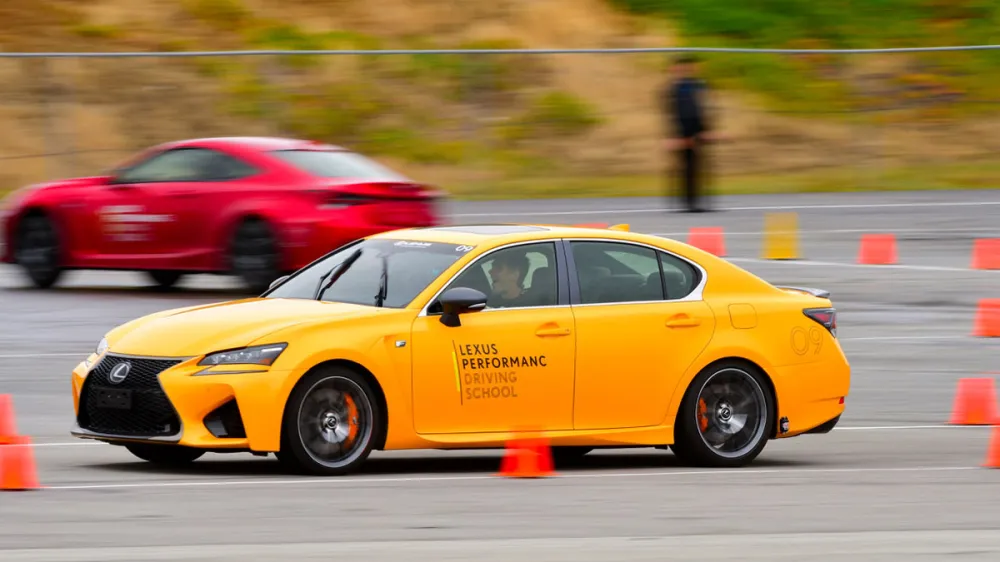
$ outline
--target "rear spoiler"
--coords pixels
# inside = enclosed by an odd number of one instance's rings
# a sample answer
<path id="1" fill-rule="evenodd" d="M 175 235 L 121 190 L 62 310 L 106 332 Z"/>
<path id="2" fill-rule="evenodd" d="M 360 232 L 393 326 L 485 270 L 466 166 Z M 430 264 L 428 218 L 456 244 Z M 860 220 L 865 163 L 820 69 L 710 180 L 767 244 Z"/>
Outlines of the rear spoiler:
<path id="1" fill-rule="evenodd" d="M 582 223 L 572 225 L 573 227 L 582 228 L 592 228 L 613 230 L 626 232 L 630 231 L 630 224 L 622 224 L 610 225 L 610 226 L 606 223 Z"/>
<path id="2" fill-rule="evenodd" d="M 819 298 L 829 299 L 831 295 L 830 291 L 815 288 L 791 286 L 775 286 L 779 289 L 803 292 Z"/>

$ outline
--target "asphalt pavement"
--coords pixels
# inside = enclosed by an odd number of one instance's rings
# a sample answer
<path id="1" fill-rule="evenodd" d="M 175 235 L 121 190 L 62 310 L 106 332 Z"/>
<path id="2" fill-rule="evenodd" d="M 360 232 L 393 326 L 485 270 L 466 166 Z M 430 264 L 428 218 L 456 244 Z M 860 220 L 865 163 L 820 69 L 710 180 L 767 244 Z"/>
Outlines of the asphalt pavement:
<path id="1" fill-rule="evenodd" d="M 969 270 L 973 240 L 1000 236 L 1000 192 L 978 191 L 736 197 L 716 200 L 720 213 L 682 214 L 665 210 L 662 201 L 647 199 L 464 203 L 451 206 L 452 222 L 628 223 L 635 230 L 684 239 L 691 226 L 723 226 L 731 260 L 772 282 L 828 288 L 840 312 L 840 338 L 854 369 L 852 390 L 841 426 L 831 434 L 771 442 L 752 468 L 717 471 L 679 467 L 668 451 L 644 450 L 595 452 L 548 480 L 509 480 L 495 477 L 501 451 L 376 453 L 360 475 L 319 480 L 282 474 L 273 458 L 209 454 L 184 471 L 163 471 L 141 462 L 120 448 L 70 439 L 69 371 L 113 325 L 156 310 L 239 297 L 226 277 L 199 276 L 164 295 L 138 274 L 79 272 L 53 291 L 32 290 L 14 268 L 0 268 L 0 393 L 13 393 L 20 432 L 31 436 L 44 491 L 0 494 L 0 560 L 316 560 L 354 554 L 373 560 L 690 560 L 724 556 L 736 560 L 949 560 L 1000 560 L 1000 470 L 982 467 L 992 429 L 947 426 L 959 379 L 1000 375 L 1000 340 L 971 337 L 977 302 L 1000 297 L 1000 271 Z M 799 221 L 801 260 L 775 262 L 761 259 L 764 215 L 795 212 Z M 897 235 L 900 266 L 857 265 L 858 237 L 867 232 Z"/>

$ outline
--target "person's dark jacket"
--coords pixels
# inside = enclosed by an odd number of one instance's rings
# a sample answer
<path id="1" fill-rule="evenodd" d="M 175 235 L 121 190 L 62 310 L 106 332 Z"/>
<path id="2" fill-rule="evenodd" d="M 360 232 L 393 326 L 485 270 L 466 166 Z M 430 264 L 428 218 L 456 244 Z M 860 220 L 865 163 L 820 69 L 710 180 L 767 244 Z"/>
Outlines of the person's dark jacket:
<path id="1" fill-rule="evenodd" d="M 705 88 L 704 82 L 693 78 L 685 78 L 676 82 L 667 90 L 666 111 L 668 118 L 668 126 L 678 136 L 684 138 L 690 138 L 709 129 L 705 119 L 702 99 Z"/>

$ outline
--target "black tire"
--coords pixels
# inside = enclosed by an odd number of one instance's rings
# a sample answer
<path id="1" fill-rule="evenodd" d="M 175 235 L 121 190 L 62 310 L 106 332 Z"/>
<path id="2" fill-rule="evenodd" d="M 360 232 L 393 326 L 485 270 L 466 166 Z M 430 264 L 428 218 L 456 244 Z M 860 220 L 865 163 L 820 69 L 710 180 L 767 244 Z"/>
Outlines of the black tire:
<path id="1" fill-rule="evenodd" d="M 14 243 L 15 260 L 35 286 L 39 288 L 49 288 L 55 285 L 63 274 L 62 259 L 62 248 L 58 229 L 53 221 L 43 214 L 32 214 L 25 217 L 20 221 Z"/>
<path id="2" fill-rule="evenodd" d="M 281 451 L 276 455 L 282 463 L 298 472 L 322 476 L 336 476 L 351 473 L 366 461 L 382 429 L 382 412 L 374 390 L 365 378 L 349 368 L 337 366 L 323 366 L 306 375 L 294 388 L 285 407 L 282 425 Z M 343 444 L 347 444 L 346 450 L 339 450 Z M 342 438 L 340 444 L 335 441 Z"/>
<path id="3" fill-rule="evenodd" d="M 229 256 L 231 273 L 239 277 L 247 288 L 252 292 L 259 295 L 267 290 L 270 284 L 282 275 L 280 255 L 277 238 L 265 221 L 258 219 L 246 219 L 238 226 L 233 236 Z"/>
<path id="4" fill-rule="evenodd" d="M 772 435 L 775 424 L 776 407 L 767 379 L 759 370 L 738 361 L 725 361 L 710 366 L 696 376 L 689 387 L 682 402 L 675 427 L 675 443 L 670 447 L 681 463 L 713 468 L 731 468 L 749 465 L 761 452 Z M 704 399 L 704 416 L 699 414 L 701 400 Z M 730 392 L 719 396 L 724 383 Z M 741 422 L 740 415 L 746 415 Z"/>
<path id="5" fill-rule="evenodd" d="M 151 271 L 146 271 L 147 275 L 156 283 L 158 287 L 163 289 L 170 288 L 177 284 L 183 276 L 183 273 L 179 271 L 159 270 L 155 270 Z"/>
<path id="6" fill-rule="evenodd" d="M 124 445 L 132 454 L 141 459 L 154 464 L 174 467 L 186 465 L 196 460 L 204 455 L 205 451 L 187 447 L 174 445 L 146 444 L 131 444 Z"/>
<path id="7" fill-rule="evenodd" d="M 570 465 L 578 462 L 587 454 L 594 449 L 590 447 L 580 446 L 556 446 L 552 448 L 552 454 L 554 463 L 557 467 L 563 465 Z"/>

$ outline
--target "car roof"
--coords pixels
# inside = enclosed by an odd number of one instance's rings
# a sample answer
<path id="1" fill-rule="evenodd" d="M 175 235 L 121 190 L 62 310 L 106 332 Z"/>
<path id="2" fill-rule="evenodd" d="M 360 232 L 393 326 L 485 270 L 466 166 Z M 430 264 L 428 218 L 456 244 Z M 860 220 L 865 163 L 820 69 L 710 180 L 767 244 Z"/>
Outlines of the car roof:
<path id="1" fill-rule="evenodd" d="M 450 243 L 454 244 L 496 246 L 514 242 L 556 238 L 589 237 L 596 237 L 637 242 L 649 242 L 655 237 L 621 230 L 600 228 L 576 227 L 564 225 L 490 223 L 489 224 L 451 225 L 394 230 L 375 234 L 371 238 L 403 239 L 417 241 Z M 669 240 L 656 237 L 657 243 L 661 245 Z"/>
<path id="2" fill-rule="evenodd" d="M 277 137 L 235 136 L 233 137 L 216 137 L 189 139 L 163 144 L 162 148 L 177 148 L 191 146 L 196 146 L 210 148 L 235 147 L 263 152 L 278 150 L 305 149 L 315 149 L 343 151 L 347 149 L 340 146 L 301 139 Z"/>

